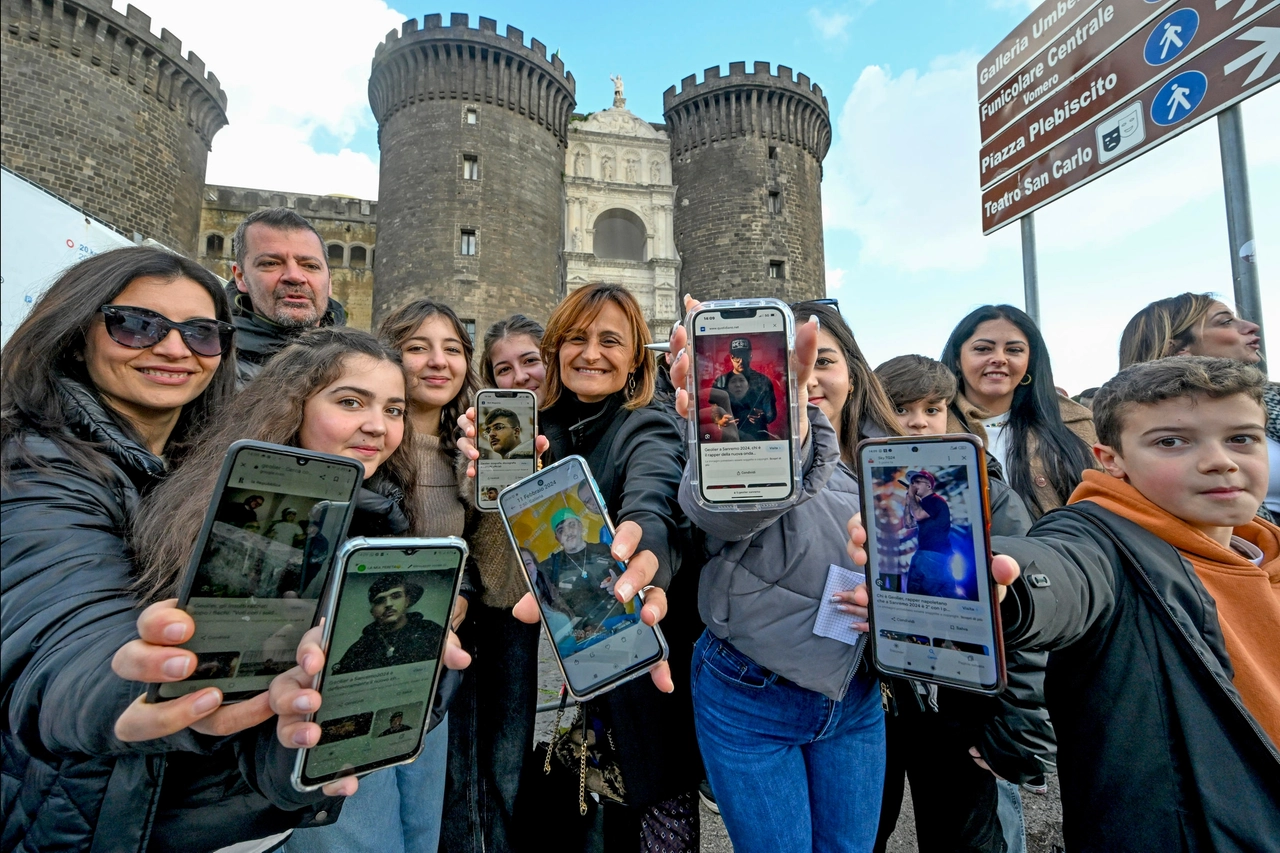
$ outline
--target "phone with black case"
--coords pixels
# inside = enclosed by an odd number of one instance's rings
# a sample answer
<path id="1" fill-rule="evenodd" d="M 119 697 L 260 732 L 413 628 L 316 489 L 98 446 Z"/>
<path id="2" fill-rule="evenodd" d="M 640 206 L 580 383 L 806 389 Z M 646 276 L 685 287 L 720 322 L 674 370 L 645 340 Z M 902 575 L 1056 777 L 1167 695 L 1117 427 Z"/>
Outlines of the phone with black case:
<path id="1" fill-rule="evenodd" d="M 341 777 L 362 774 L 414 760 L 420 751 L 443 667 L 443 657 L 451 616 L 467 554 L 466 542 L 456 537 L 439 538 L 356 538 L 344 543 L 324 602 L 322 646 L 326 649 L 325 665 L 315 679 L 315 688 L 322 696 L 321 708 L 310 718 L 322 728 L 318 745 L 298 752 L 291 781 L 298 790 L 312 790 Z"/>
<path id="2" fill-rule="evenodd" d="M 476 447 L 480 454 L 475 463 L 476 504 L 480 509 L 488 511 L 498 510 L 498 494 L 509 485 L 536 471 L 537 397 L 532 391 L 517 389 L 485 389 L 478 393 L 476 399 Z"/>
<path id="3" fill-rule="evenodd" d="M 211 686 L 221 688 L 225 703 L 241 701 L 266 690 L 274 676 L 294 666 L 298 641 L 311 624 L 338 545 L 344 539 L 364 472 L 363 466 L 350 458 L 247 440 L 234 442 L 227 451 L 206 517 L 181 584 L 178 607 L 190 613 L 195 623 L 194 635 L 182 647 L 196 653 L 196 668 L 185 681 L 149 685 L 148 702 L 168 700 Z"/>
<path id="4" fill-rule="evenodd" d="M 991 574 L 988 489 L 984 447 L 973 435 L 957 434 L 866 439 L 857 446 L 857 458 L 868 561 L 866 572 L 870 595 L 871 648 L 874 665 L 883 673 L 986 694 L 1000 693 L 1005 683 L 1005 662 L 996 584 Z"/>

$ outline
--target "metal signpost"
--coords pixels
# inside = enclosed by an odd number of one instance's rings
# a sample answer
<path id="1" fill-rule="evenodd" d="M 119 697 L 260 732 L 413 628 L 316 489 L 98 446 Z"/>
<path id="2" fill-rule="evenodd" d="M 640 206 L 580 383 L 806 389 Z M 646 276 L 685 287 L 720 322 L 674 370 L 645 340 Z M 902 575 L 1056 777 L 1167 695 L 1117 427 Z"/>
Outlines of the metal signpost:
<path id="1" fill-rule="evenodd" d="M 979 155 L 983 231 L 985 235 L 1021 218 L 1027 312 L 1038 319 L 1038 298 L 1031 212 L 1218 114 L 1237 309 L 1250 321 L 1262 321 L 1239 114 L 1234 105 L 1280 80 L 1280 0 L 1047 0 L 978 65 L 979 112 L 983 142 Z"/>

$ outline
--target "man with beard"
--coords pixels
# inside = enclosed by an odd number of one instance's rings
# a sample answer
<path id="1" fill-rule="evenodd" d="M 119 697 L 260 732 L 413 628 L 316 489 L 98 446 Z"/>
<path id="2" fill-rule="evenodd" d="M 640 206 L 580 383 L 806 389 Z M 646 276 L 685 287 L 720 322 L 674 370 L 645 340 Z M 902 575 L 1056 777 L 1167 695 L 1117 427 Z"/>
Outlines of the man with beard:
<path id="1" fill-rule="evenodd" d="M 518 415 L 509 409 L 496 408 L 489 411 L 485 418 L 484 431 L 489 447 L 480 449 L 485 458 L 516 459 L 526 458 L 531 460 L 535 455 L 533 438 L 521 443 L 522 429 Z"/>
<path id="2" fill-rule="evenodd" d="M 566 506 L 554 512 L 551 521 L 552 531 L 560 547 L 538 567 L 541 574 L 578 619 L 574 627 L 579 641 L 596 632 L 602 622 L 618 603 L 613 596 L 613 585 L 621 573 L 606 544 L 586 542 L 585 526 L 578 514 Z"/>
<path id="3" fill-rule="evenodd" d="M 295 212 L 284 208 L 273 208 L 252 213 L 240 224 L 233 237 L 235 256 L 232 281 L 226 288 L 232 303 L 236 338 L 238 376 L 242 386 L 256 376 L 268 360 L 303 331 L 321 326 L 344 325 L 346 316 L 342 305 L 331 298 L 331 281 L 323 239 L 310 223 Z"/>
<path id="4" fill-rule="evenodd" d="M 721 375 L 714 380 L 712 388 L 724 390 L 728 393 L 741 441 L 760 441 L 771 440 L 767 428 L 777 417 L 774 383 L 765 375 L 751 368 L 752 342 L 746 337 L 733 339 L 730 344 L 731 371 Z"/>
<path id="5" fill-rule="evenodd" d="M 413 663 L 434 659 L 441 653 L 444 630 L 442 626 L 409 609 L 420 599 L 424 588 L 406 580 L 401 574 L 380 575 L 369 588 L 368 597 L 373 621 L 363 629 L 361 637 L 349 647 L 333 670 L 332 674 L 343 674 L 390 666 Z"/>

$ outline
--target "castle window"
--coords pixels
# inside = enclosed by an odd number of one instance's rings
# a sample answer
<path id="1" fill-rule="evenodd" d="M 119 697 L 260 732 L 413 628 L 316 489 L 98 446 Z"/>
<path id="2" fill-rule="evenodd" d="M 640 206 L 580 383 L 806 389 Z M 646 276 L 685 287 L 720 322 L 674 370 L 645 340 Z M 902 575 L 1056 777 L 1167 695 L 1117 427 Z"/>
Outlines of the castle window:
<path id="1" fill-rule="evenodd" d="M 767 200 L 767 209 L 770 214 L 780 214 L 782 211 L 782 200 L 780 192 L 769 192 Z"/>
<path id="2" fill-rule="evenodd" d="M 768 159 L 773 160 L 778 160 L 778 151 L 776 146 L 768 146 Z"/>
<path id="3" fill-rule="evenodd" d="M 330 266 L 342 266 L 344 262 L 344 247 L 340 244 L 334 243 L 327 246 L 327 257 Z"/>
<path id="4" fill-rule="evenodd" d="M 463 178 L 466 180 L 479 180 L 479 161 L 478 156 L 472 155 L 464 155 L 463 160 Z"/>
<path id="5" fill-rule="evenodd" d="M 224 248 L 224 239 L 222 235 L 215 234 L 211 234 L 206 237 L 205 252 L 205 256 L 211 256 L 218 257 L 222 256 Z"/>
<path id="6" fill-rule="evenodd" d="M 474 230 L 463 229 L 461 232 L 460 243 L 460 254 L 472 256 L 477 255 L 477 232 Z"/>
<path id="7" fill-rule="evenodd" d="M 768 267 L 768 277 L 771 279 L 785 279 L 785 269 L 784 262 L 780 261 L 770 261 Z"/>
<path id="8" fill-rule="evenodd" d="M 643 222 L 636 214 L 624 209 L 616 208 L 603 212 L 596 220 L 594 226 L 594 253 L 599 258 L 641 262 L 645 260 L 646 229 Z"/>
<path id="9" fill-rule="evenodd" d="M 467 107 L 465 110 L 465 123 L 468 125 L 476 125 L 478 122 L 478 110 L 474 107 Z"/>
<path id="10" fill-rule="evenodd" d="M 476 321 L 473 319 L 459 319 L 465 328 L 473 344 L 476 342 Z"/>
<path id="11" fill-rule="evenodd" d="M 353 246 L 350 251 L 350 267 L 363 268 L 366 266 L 366 251 L 365 247 L 357 246 Z"/>

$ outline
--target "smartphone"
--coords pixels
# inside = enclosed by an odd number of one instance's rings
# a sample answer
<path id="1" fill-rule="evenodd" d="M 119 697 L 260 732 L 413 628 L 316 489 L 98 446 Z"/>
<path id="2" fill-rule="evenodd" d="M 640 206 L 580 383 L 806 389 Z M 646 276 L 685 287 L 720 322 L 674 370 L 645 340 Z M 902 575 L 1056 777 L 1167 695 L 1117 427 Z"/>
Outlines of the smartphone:
<path id="1" fill-rule="evenodd" d="M 668 647 L 660 631 L 639 620 L 643 598 L 638 594 L 625 604 L 615 598 L 612 587 L 627 567 L 613 558 L 610 550 L 614 531 L 598 489 L 583 458 L 573 455 L 507 488 L 499 497 L 500 512 L 540 608 L 541 620 L 555 650 L 557 661 L 571 695 L 581 702 L 646 673 L 649 667 L 667 658 Z"/>
<path id="2" fill-rule="evenodd" d="M 309 717 L 322 728 L 317 746 L 298 751 L 291 780 L 297 790 L 310 791 L 341 777 L 359 775 L 414 760 L 420 751 L 443 667 L 442 660 L 450 619 L 468 549 L 464 540 L 454 537 L 438 538 L 353 538 L 342 545 L 326 598 L 322 644 L 327 658 L 314 683 L 322 698 L 321 709 Z"/>
<path id="3" fill-rule="evenodd" d="M 991 695 L 1001 692 L 1005 683 L 1005 662 L 996 585 L 992 577 L 985 454 L 981 441 L 969 434 L 866 439 L 857 446 L 857 458 L 868 561 L 866 572 L 870 593 L 871 646 L 874 665 L 883 673 Z"/>
<path id="4" fill-rule="evenodd" d="M 690 408 L 690 451 L 696 461 L 695 495 L 704 507 L 731 510 L 790 504 L 799 494 L 798 395 L 789 359 L 794 347 L 794 320 L 787 305 L 771 298 L 703 303 L 686 321 L 693 359 L 689 373 L 690 397 L 698 403 Z"/>
<path id="5" fill-rule="evenodd" d="M 358 461 L 338 456 L 248 440 L 232 443 L 225 456 L 214 494 L 180 588 L 178 606 L 193 615 L 196 632 L 183 646 L 197 655 L 196 669 L 185 681 L 149 685 L 148 702 L 172 699 L 212 685 L 222 690 L 225 703 L 245 700 L 266 689 L 274 676 L 293 667 L 300 636 L 311 626 L 338 545 L 345 536 L 364 469 Z"/>
<path id="6" fill-rule="evenodd" d="M 493 511 L 498 509 L 498 494 L 509 485 L 536 471 L 537 397 L 531 390 L 515 390 L 485 389 L 478 393 L 476 399 L 476 446 L 481 456 L 476 462 L 476 504 L 482 510 Z"/>

